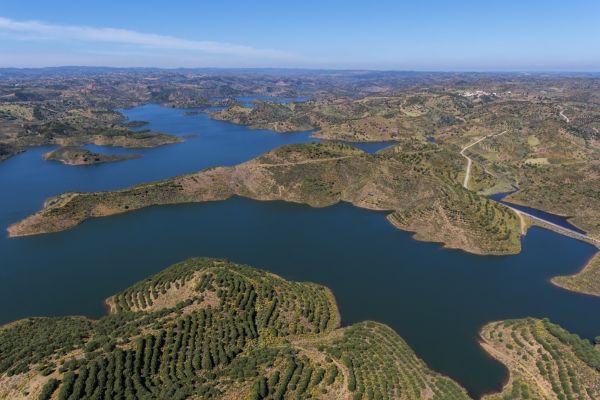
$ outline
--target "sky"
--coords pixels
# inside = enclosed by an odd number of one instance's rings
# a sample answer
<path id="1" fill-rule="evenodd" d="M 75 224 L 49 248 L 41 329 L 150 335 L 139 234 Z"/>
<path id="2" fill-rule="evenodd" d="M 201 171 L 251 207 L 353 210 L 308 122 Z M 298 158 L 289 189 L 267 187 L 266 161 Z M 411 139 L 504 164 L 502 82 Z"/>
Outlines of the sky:
<path id="1" fill-rule="evenodd" d="M 69 65 L 135 67 L 260 67 L 456 71 L 600 71 L 600 0 L 545 1 L 533 0 L 415 0 L 411 1 L 365 0 L 276 1 L 266 0 L 197 0 L 145 1 L 129 0 L 0 0 L 0 67 L 37 67 Z"/>

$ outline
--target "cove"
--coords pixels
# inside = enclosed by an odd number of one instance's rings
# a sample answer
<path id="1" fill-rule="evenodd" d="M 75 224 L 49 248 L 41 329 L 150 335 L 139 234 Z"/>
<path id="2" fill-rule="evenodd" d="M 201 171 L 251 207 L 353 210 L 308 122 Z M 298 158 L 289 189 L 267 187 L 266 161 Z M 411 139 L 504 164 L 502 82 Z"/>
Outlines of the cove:
<path id="1" fill-rule="evenodd" d="M 567 217 L 562 216 L 550 213 L 537 209 L 521 205 L 506 201 L 503 199 L 516 191 L 510 191 L 512 192 L 500 193 L 489 196 L 489 198 L 496 201 L 509 206 L 515 209 L 528 213 L 532 215 L 560 226 L 582 234 L 586 234 L 587 233 L 569 222 Z"/>
<path id="2" fill-rule="evenodd" d="M 280 202 L 260 202 L 239 198 L 222 202 L 149 208 L 132 213 L 89 221 L 72 230 L 49 235 L 9 239 L 4 235 L 0 240 L 0 323 L 29 316 L 81 314 L 99 318 L 105 311 L 102 299 L 176 262 L 192 256 L 222 257 L 272 271 L 288 279 L 318 282 L 331 288 L 338 299 L 344 325 L 368 319 L 383 322 L 395 329 L 432 368 L 459 381 L 475 396 L 500 389 L 507 372 L 478 347 L 478 329 L 488 321 L 529 316 L 549 318 L 581 336 L 591 338 L 600 333 L 600 320 L 591 317 L 600 305 L 600 298 L 574 294 L 549 284 L 551 276 L 574 273 L 595 253 L 594 247 L 534 226 L 523 240 L 523 251 L 516 256 L 482 257 L 411 239 L 411 234 L 394 229 L 385 218 L 385 214 L 359 209 L 347 204 L 318 209 Z M 183 116 L 182 110 L 146 106 L 124 111 L 131 120 L 148 120 L 150 128 L 180 135 L 197 134 L 182 144 L 143 150 L 144 158 L 90 167 L 71 167 L 41 160 L 42 147 L 26 152 L 0 164 L 0 226 L 4 231 L 9 224 L 38 209 L 46 197 L 69 190 L 108 190 L 217 165 L 239 163 L 281 144 L 311 140 L 308 133 L 278 134 L 210 120 L 205 115 Z M 139 150 L 113 149 L 118 152 Z"/>
<path id="3" fill-rule="evenodd" d="M 184 116 L 186 110 L 167 108 L 156 105 L 147 105 L 122 111 L 131 121 L 141 120 L 150 122 L 139 129 L 149 129 L 173 134 L 184 138 L 182 143 L 147 149 L 129 149 L 94 146 L 85 146 L 91 150 L 108 153 L 138 153 L 144 157 L 128 161 L 91 166 L 73 167 L 43 160 L 42 154 L 55 147 L 49 146 L 31 149 L 0 164 L 0 184 L 3 190 L 0 196 L 0 226 L 4 230 L 10 224 L 39 209 L 46 198 L 68 191 L 92 191 L 113 190 L 144 182 L 162 179 L 219 165 L 233 165 L 252 159 L 274 148 L 287 144 L 314 141 L 310 136 L 311 132 L 280 134 L 266 130 L 253 130 L 238 125 L 212 120 L 205 114 Z"/>

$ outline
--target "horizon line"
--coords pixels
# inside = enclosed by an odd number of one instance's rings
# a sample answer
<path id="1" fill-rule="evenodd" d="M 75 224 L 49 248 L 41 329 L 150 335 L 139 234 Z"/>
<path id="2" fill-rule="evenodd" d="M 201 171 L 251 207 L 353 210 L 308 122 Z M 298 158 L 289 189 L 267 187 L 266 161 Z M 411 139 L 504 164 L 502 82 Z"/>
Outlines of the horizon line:
<path id="1" fill-rule="evenodd" d="M 294 67 L 290 66 L 280 67 L 226 67 L 222 66 L 174 67 L 144 66 L 122 66 L 100 65 L 70 65 L 69 64 L 56 66 L 0 66 L 0 71 L 7 70 L 25 70 L 66 69 L 72 68 L 87 69 L 146 70 L 174 71 L 179 70 L 258 70 L 309 71 L 363 72 L 382 72 L 427 73 L 480 73 L 533 74 L 540 73 L 563 74 L 600 74 L 600 70 L 577 70 L 552 68 L 550 69 L 482 69 L 428 69 L 410 68 L 404 69 L 382 68 L 363 68 L 341 67 Z"/>

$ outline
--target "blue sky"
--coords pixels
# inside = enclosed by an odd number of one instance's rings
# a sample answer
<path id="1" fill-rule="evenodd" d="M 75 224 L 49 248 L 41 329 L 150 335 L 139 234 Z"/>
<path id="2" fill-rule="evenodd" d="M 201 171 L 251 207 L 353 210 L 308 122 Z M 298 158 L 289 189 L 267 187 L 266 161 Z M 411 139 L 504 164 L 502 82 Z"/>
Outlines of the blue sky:
<path id="1" fill-rule="evenodd" d="M 182 67 L 274 67 L 353 68 L 409 70 L 441 70 L 600 71 L 600 1 L 476 0 L 353 1 L 314 0 L 294 1 L 247 0 L 179 1 L 87 0 L 83 1 L 47 0 L 2 0 L 0 8 L 0 67 L 26 67 L 73 65 Z"/>

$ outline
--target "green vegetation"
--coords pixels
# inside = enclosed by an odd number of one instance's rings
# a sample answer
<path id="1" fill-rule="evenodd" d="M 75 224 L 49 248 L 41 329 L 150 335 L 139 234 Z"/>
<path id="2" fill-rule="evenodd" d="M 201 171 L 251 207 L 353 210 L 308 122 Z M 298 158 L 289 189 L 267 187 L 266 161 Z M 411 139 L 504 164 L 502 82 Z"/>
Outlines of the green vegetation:
<path id="1" fill-rule="evenodd" d="M 372 322 L 365 322 L 345 329 L 343 335 L 329 343 L 324 349 L 333 359 L 341 360 L 347 371 L 348 378 L 347 387 L 355 399 L 413 398 L 417 399 L 426 396 L 433 399 L 469 399 L 464 390 L 451 380 L 438 374 L 432 373 L 423 362 L 417 357 L 406 343 L 392 330 L 386 326 Z"/>
<path id="2" fill-rule="evenodd" d="M 319 74 L 292 78 L 257 74 L 236 76 L 187 73 L 115 73 L 0 80 L 0 161 L 32 146 L 51 144 L 78 146 L 86 143 L 133 147 L 150 147 L 179 141 L 174 136 L 128 129 L 142 124 L 125 121 L 115 109 L 149 102 L 178 107 L 231 106 L 210 114 L 213 118 L 281 132 L 314 129 L 319 138 L 352 141 L 394 140 L 397 144 L 374 155 L 335 143 L 285 146 L 236 167 L 216 168 L 113 192 L 65 194 L 48 200 L 43 210 L 8 229 L 13 236 L 57 231 L 73 227 L 87 219 L 130 211 L 153 205 L 223 200 L 235 194 L 261 200 L 285 200 L 320 207 L 343 201 L 365 208 L 389 212 L 388 219 L 398 228 L 414 232 L 417 239 L 435 241 L 478 254 L 511 254 L 519 251 L 520 222 L 512 211 L 481 196 L 519 186 L 509 200 L 565 216 L 592 236 L 600 238 L 600 80 L 592 78 L 444 75 L 429 74 L 407 78 L 391 74 L 365 73 L 354 76 Z M 341 330 L 332 293 L 319 285 L 288 282 L 271 274 L 218 260 L 196 259 L 176 265 L 106 300 L 113 312 L 98 321 L 72 317 L 26 319 L 0 328 L 0 398 L 79 399 L 249 398 L 462 399 L 468 396 L 456 383 L 428 369 L 399 336 L 383 325 L 368 321 Z M 481 330 L 482 345 L 511 371 L 511 377 L 502 393 L 490 395 L 489 399 L 600 399 L 600 353 L 592 344 L 545 320 L 526 319 L 490 323 Z M 553 282 L 568 289 L 600 296 L 599 255 L 575 276 L 554 278 Z M 253 108 L 241 107 L 232 98 L 247 93 L 282 95 L 311 94 L 312 101 L 282 105 L 258 101 Z M 103 156 L 67 147 L 47 156 L 71 163 L 102 162 Z M 467 150 L 474 163 L 468 191 L 461 187 L 465 164 L 458 151 L 476 138 L 506 131 L 506 135 L 491 137 Z M 479 94 L 472 91 L 480 87 L 494 88 Z"/>
<path id="3" fill-rule="evenodd" d="M 298 104 L 277 104 L 269 102 L 257 102 L 254 107 L 248 108 L 235 105 L 225 110 L 213 112 L 211 115 L 214 119 L 224 120 L 235 123 L 249 126 L 258 129 L 268 129 L 280 132 L 289 132 L 309 130 L 314 128 L 309 117 L 298 111 L 305 106 Z"/>
<path id="4" fill-rule="evenodd" d="M 596 399 L 600 394 L 600 352 L 588 341 L 568 332 L 547 320 L 539 320 L 531 319 L 513 320 L 492 323 L 485 326 L 482 332 L 483 345 L 490 354 L 506 365 L 510 372 L 510 380 L 501 393 L 485 397 L 490 400 L 503 399 L 559 399 L 563 400 L 580 399 Z"/>
<path id="5" fill-rule="evenodd" d="M 11 229 L 11 235 L 32 234 L 69 228 L 89 217 L 106 215 L 151 205 L 223 199 L 235 194 L 260 199 L 279 199 L 322 206 L 345 200 L 361 207 L 394 212 L 389 219 L 399 228 L 414 231 L 419 239 L 436 241 L 479 254 L 511 254 L 519 251 L 519 231 L 513 214 L 476 196 L 468 196 L 455 186 L 464 178 L 465 160 L 457 155 L 462 147 L 483 136 L 507 132 L 481 142 L 467 150 L 473 164 L 469 187 L 480 196 L 520 188 L 509 200 L 561 215 L 572 216 L 571 221 L 594 237 L 600 238 L 600 206 L 599 181 L 600 137 L 599 80 L 591 77 L 564 78 L 455 74 L 415 74 L 410 77 L 391 73 L 337 74 L 318 73 L 295 76 L 228 74 L 181 74 L 161 72 L 111 74 L 107 72 L 96 76 L 23 79 L 17 85 L 0 83 L 0 160 L 31 145 L 54 143 L 77 145 L 84 143 L 130 146 L 154 146 L 174 139 L 149 132 L 130 132 L 128 122 L 111 109 L 152 102 L 171 106 L 200 107 L 219 105 L 229 107 L 212 113 L 212 117 L 254 127 L 285 131 L 316 129 L 315 135 L 327 139 L 357 141 L 393 140 L 399 143 L 390 150 L 373 156 L 345 154 L 316 162 L 308 151 L 303 164 L 281 157 L 282 165 L 248 165 L 191 175 L 185 185 L 178 185 L 177 179 L 101 196 L 93 194 L 80 204 L 81 196 L 68 196 L 50 201 L 56 206 L 70 199 L 68 214 L 53 208 L 52 215 L 38 215 L 32 220 L 37 226 L 18 224 Z M 238 105 L 236 95 L 267 95 L 279 96 L 310 95 L 310 101 L 284 104 L 257 100 L 252 108 Z M 203 183 L 205 190 L 188 190 Z M 427 145 L 426 138 L 435 138 L 435 144 Z"/>
<path id="6" fill-rule="evenodd" d="M 0 398 L 75 399 L 142 399 L 233 398 L 256 399 L 336 398 L 373 399 L 468 399 L 466 392 L 454 382 L 430 370 L 394 331 L 378 323 L 366 322 L 342 329 L 335 301 L 329 290 L 316 284 L 291 282 L 269 273 L 221 260 L 198 258 L 177 264 L 109 298 L 112 313 L 96 322 L 82 318 L 38 318 L 19 321 L 4 327 L 0 333 L 0 364 Z"/>
<path id="7" fill-rule="evenodd" d="M 328 96 L 303 103 L 279 105 L 263 101 L 253 108 L 233 107 L 212 113 L 212 117 L 259 128 L 267 128 L 283 132 L 316 128 L 315 136 L 328 139 L 354 141 L 394 140 L 402 143 L 411 139 L 435 138 L 438 145 L 451 152 L 458 152 L 466 144 L 484 136 L 506 132 L 506 134 L 488 139 L 469 149 L 468 154 L 474 161 L 475 176 L 471 179 L 470 188 L 480 193 L 490 194 L 509 191 L 518 186 L 519 191 L 511 196 L 511 201 L 560 215 L 570 216 L 572 222 L 596 238 L 600 238 L 600 163 L 600 101 L 592 89 L 598 87 L 597 80 L 576 81 L 565 80 L 561 82 L 504 83 L 496 82 L 491 83 L 495 90 L 490 92 L 461 90 L 459 85 L 448 85 L 441 89 L 435 85 L 424 90 L 410 88 L 394 92 L 384 92 L 359 98 Z M 560 113 L 570 116 L 567 121 Z"/>
<path id="8" fill-rule="evenodd" d="M 557 285 L 566 289 L 591 295 L 600 296 L 600 253 L 597 253 L 579 273 L 569 276 L 561 276 L 553 278 L 552 282 Z"/>
<path id="9" fill-rule="evenodd" d="M 254 108 L 235 106 L 211 113 L 213 118 L 250 126 L 254 128 L 268 129 L 283 132 L 318 129 L 315 136 L 326 139 L 354 141 L 400 140 L 412 137 L 424 137 L 439 129 L 450 127 L 461 123 L 460 116 L 465 114 L 469 108 L 473 107 L 472 101 L 464 97 L 448 93 L 410 92 L 392 96 L 370 96 L 354 100 L 347 97 L 329 98 L 301 103 L 277 104 L 266 102 L 257 102 Z"/>
<path id="10" fill-rule="evenodd" d="M 68 193 L 47 201 L 42 211 L 9 228 L 9 232 L 12 236 L 54 232 L 72 227 L 89 218 L 115 214 L 154 205 L 222 200 L 237 195 L 260 200 L 282 200 L 322 207 L 345 201 L 363 208 L 394 212 L 389 218 L 396 227 L 415 232 L 418 239 L 441 242 L 448 246 L 479 254 L 513 254 L 520 250 L 520 223 L 514 213 L 503 206 L 462 188 L 460 182 L 464 164 L 460 156 L 438 146 L 414 139 L 404 142 L 373 155 L 368 154 L 349 146 L 335 143 L 307 144 L 283 146 L 255 159 L 234 167 L 212 168 L 200 172 L 113 192 L 87 193 Z"/>
<path id="11" fill-rule="evenodd" d="M 420 203 L 411 208 L 395 212 L 389 216 L 390 221 L 399 228 L 417 232 L 416 239 L 425 240 L 431 240 L 434 232 L 443 232 L 447 230 L 448 235 L 455 234 L 454 241 L 442 236 L 444 242 L 452 247 L 466 249 L 481 249 L 480 253 L 493 254 L 509 254 L 520 248 L 520 241 L 518 228 L 520 223 L 514 213 L 505 207 L 500 207 L 483 197 L 472 192 L 467 191 L 457 186 L 449 186 L 445 197 L 430 203 Z"/>
<path id="12" fill-rule="evenodd" d="M 52 144 L 58 144 L 66 146 L 78 146 L 89 143 L 99 145 L 115 146 L 139 148 L 152 147 L 179 142 L 178 138 L 174 136 L 150 131 L 132 131 L 122 121 L 122 115 L 103 107 L 97 107 L 90 104 L 83 104 L 75 105 L 67 100 L 53 100 L 34 102 L 29 101 L 4 104 L 0 101 L 0 125 L 2 132 L 0 136 L 0 159 L 5 158 L 28 147 Z"/>
<path id="13" fill-rule="evenodd" d="M 85 318 L 32 318 L 16 322 L 0 330 L 0 373 L 9 376 L 23 373 L 29 370 L 30 365 L 37 364 L 43 366 L 42 370 L 53 365 L 51 356 L 63 356 L 73 351 L 81 348 L 92 332 L 92 322 Z"/>
<path id="14" fill-rule="evenodd" d="M 52 378 L 47 381 L 47 382 L 42 389 L 42 390 L 38 398 L 40 400 L 49 400 L 51 399 L 53 394 L 58 387 L 60 383 L 59 381 L 53 378 Z"/>
<path id="15" fill-rule="evenodd" d="M 600 216 L 598 212 L 600 208 L 600 164 L 597 159 L 545 166 L 523 166 L 521 174 L 522 183 L 520 191 L 510 196 L 508 200 L 537 208 L 560 215 L 570 216 L 569 221 L 582 229 L 595 238 L 600 238 Z"/>
<path id="16" fill-rule="evenodd" d="M 465 390 L 452 380 L 429 369 L 393 330 L 377 322 L 364 322 L 339 329 L 340 320 L 334 298 L 329 290 L 316 284 L 291 282 L 269 273 L 223 260 L 196 258 L 172 266 L 108 299 L 112 313 L 97 321 L 74 317 L 32 318 L 15 322 L 0 328 L 0 398 L 56 400 L 83 399 L 230 399 L 286 399 L 319 398 L 435 400 L 469 399 Z M 594 400 L 600 395 L 600 351 L 589 342 L 548 321 L 529 318 L 489 323 L 481 331 L 482 346 L 510 370 L 510 379 L 501 393 L 485 396 L 488 400 L 523 399 Z"/>
<path id="17" fill-rule="evenodd" d="M 132 154 L 112 155 L 108 155 L 99 153 L 95 153 L 81 147 L 75 147 L 65 146 L 44 154 L 43 157 L 47 160 L 56 160 L 68 165 L 88 165 L 126 160 L 141 157 L 141 155 Z"/>

